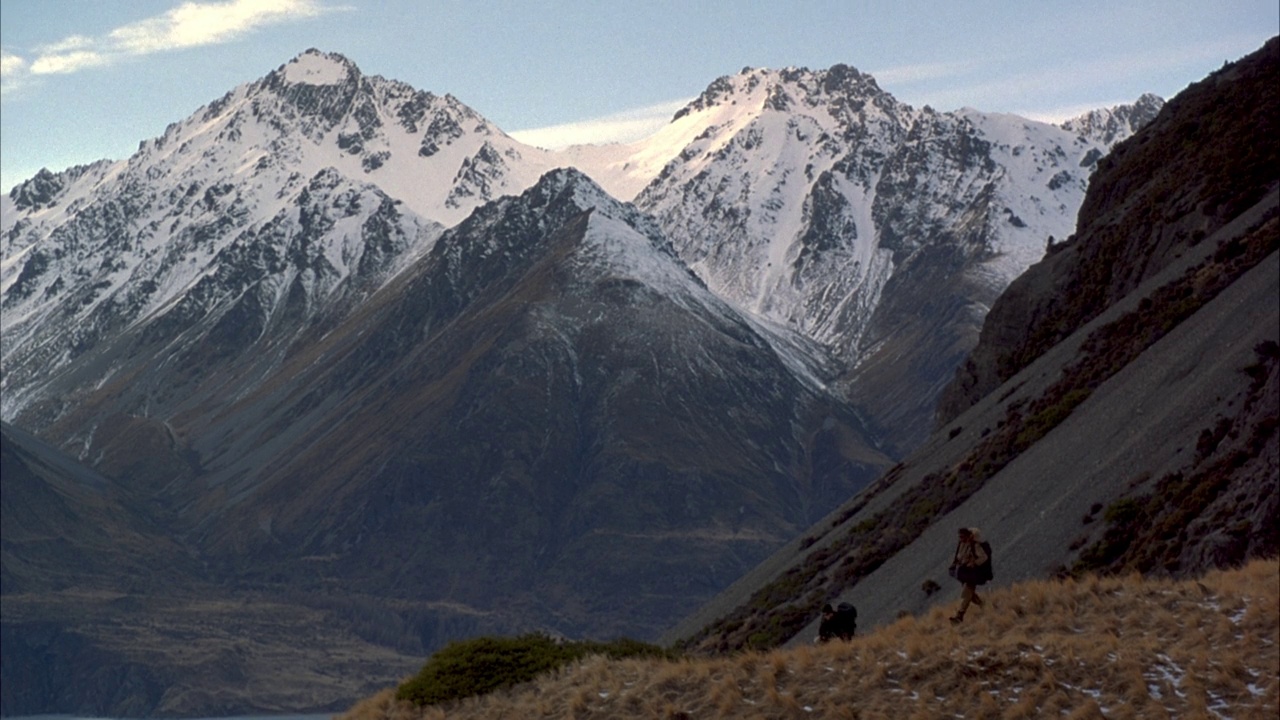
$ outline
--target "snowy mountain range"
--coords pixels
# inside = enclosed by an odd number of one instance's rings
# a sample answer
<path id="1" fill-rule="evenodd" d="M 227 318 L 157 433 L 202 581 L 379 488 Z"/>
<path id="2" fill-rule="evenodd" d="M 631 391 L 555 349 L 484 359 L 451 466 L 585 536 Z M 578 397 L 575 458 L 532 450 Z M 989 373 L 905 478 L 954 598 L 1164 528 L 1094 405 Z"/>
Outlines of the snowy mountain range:
<path id="1" fill-rule="evenodd" d="M 311 50 L 254 83 L 241 86 L 143 144 L 130 159 L 40 174 L 3 199 L 4 418 L 40 427 L 56 418 L 31 409 L 42 397 L 65 396 L 102 379 L 86 377 L 73 388 L 58 383 L 76 359 L 125 328 L 166 319 L 179 333 L 187 316 L 209 323 L 247 291 L 258 297 L 240 333 L 266 338 L 265 327 L 288 303 L 314 314 L 360 287 L 376 287 L 430 248 L 434 237 L 485 202 L 526 189 L 552 167 L 575 165 L 609 192 L 651 214 L 686 263 L 720 296 L 758 318 L 794 330 L 826 347 L 850 369 L 882 352 L 889 331 L 873 332 L 898 294 L 929 291 L 890 279 L 941 254 L 950 273 L 974 286 L 960 300 L 975 322 L 1000 289 L 1043 254 L 1047 238 L 1070 236 L 1089 171 L 1107 147 L 1150 119 L 1162 103 L 1149 95 L 1131 107 L 1097 111 L 1062 128 L 1008 116 L 911 109 L 878 88 L 872 78 L 842 65 L 826 70 L 751 70 L 718 80 L 653 137 L 627 146 L 577 147 L 555 153 L 519 144 L 457 100 L 361 73 L 348 59 Z"/>
<path id="2" fill-rule="evenodd" d="M 174 124 L 127 159 L 38 174 L 0 199 L 0 306 L 4 318 L 0 416 L 120 484 L 124 496 L 203 570 L 200 592 L 258 592 L 318 609 L 341 601 L 361 612 L 402 618 L 409 653 L 423 653 L 456 636 L 537 628 L 573 635 L 653 637 L 862 487 L 928 434 L 937 396 L 975 341 L 988 307 L 1011 280 L 1043 255 L 1050 239 L 1070 236 L 1086 183 L 1099 158 L 1160 110 L 1155 97 L 1057 126 L 971 110 L 945 113 L 903 105 L 854 68 L 757 70 L 719 79 L 653 137 L 632 144 L 547 151 L 519 143 L 457 100 L 363 73 L 347 58 L 311 50 Z M 48 593 L 35 564 L 5 563 L 5 587 Z M 157 592 L 144 577 L 130 577 L 127 592 Z"/>

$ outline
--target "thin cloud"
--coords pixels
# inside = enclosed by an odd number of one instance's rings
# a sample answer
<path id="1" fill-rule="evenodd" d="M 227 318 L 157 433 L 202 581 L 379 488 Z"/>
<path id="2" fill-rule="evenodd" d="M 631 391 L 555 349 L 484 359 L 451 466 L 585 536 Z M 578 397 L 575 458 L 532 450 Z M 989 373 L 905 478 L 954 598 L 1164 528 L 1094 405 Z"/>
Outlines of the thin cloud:
<path id="1" fill-rule="evenodd" d="M 888 85 L 907 85 L 913 83 L 957 77 L 970 73 L 978 66 L 978 62 L 954 62 L 952 63 L 934 63 L 897 66 L 870 71 L 870 73 L 881 86 Z"/>
<path id="2" fill-rule="evenodd" d="M 26 71 L 27 65 L 26 61 L 20 57 L 7 51 L 0 50 L 0 77 L 8 78 L 19 75 Z"/>
<path id="3" fill-rule="evenodd" d="M 41 46 L 37 49 L 40 54 L 45 55 L 50 55 L 66 53 L 81 50 L 92 47 L 94 43 L 93 39 L 87 36 L 81 35 L 71 35 L 57 42 Z"/>
<path id="4" fill-rule="evenodd" d="M 33 61 L 30 66 L 31 73 L 35 75 L 70 73 L 89 68 L 108 64 L 112 61 L 112 57 L 99 52 L 87 50 L 79 50 L 70 52 L 65 52 L 40 56 Z"/>
<path id="5" fill-rule="evenodd" d="M 1034 111 L 1014 111 L 1014 114 L 1036 121 L 1060 126 L 1063 122 L 1083 116 L 1095 110 L 1112 108 L 1122 105 L 1131 104 L 1138 98 L 1129 98 L 1127 99 L 1114 99 L 1090 103 L 1077 104 Z"/>
<path id="6" fill-rule="evenodd" d="M 8 96 L 23 87 L 29 74 L 29 64 L 24 58 L 0 48 L 0 97 Z"/>
<path id="7" fill-rule="evenodd" d="M 514 138 L 524 143 L 549 149 L 557 149 L 577 144 L 601 144 L 630 142 L 650 135 L 669 123 L 674 113 L 690 102 L 692 98 L 668 101 L 595 118 L 555 125 L 514 131 L 509 133 Z"/>
<path id="8" fill-rule="evenodd" d="M 1135 102 L 1137 95 L 1118 102 L 1102 100 L 1089 106 L 1077 105 L 1071 108 L 1030 108 L 1020 105 L 1029 97 L 1036 97 L 1046 88 L 1083 94 L 1096 91 L 1099 96 L 1114 97 L 1114 91 L 1101 88 L 1104 84 L 1157 74 L 1163 71 L 1180 71 L 1190 67 L 1235 59 L 1250 51 L 1251 38 L 1235 37 L 1206 42 L 1197 45 L 1187 44 L 1144 52 L 1133 52 L 1089 60 L 1065 62 L 1035 72 L 1017 73 L 982 81 L 954 83 L 927 93 L 927 103 L 937 108 L 950 109 L 964 105 L 990 111 L 1008 111 L 1033 119 L 1058 121 L 1077 116 L 1088 110 Z M 1143 92 L 1160 92 L 1162 88 L 1144 88 Z"/>
<path id="9" fill-rule="evenodd" d="M 54 43 L 36 48 L 34 59 L 16 58 L 19 63 L 17 72 L 39 75 L 72 73 L 109 64 L 124 58 L 227 42 L 265 26 L 315 17 L 341 8 L 326 7 L 317 0 L 228 0 L 224 2 L 186 2 L 160 15 L 118 27 L 99 37 L 72 35 Z"/>

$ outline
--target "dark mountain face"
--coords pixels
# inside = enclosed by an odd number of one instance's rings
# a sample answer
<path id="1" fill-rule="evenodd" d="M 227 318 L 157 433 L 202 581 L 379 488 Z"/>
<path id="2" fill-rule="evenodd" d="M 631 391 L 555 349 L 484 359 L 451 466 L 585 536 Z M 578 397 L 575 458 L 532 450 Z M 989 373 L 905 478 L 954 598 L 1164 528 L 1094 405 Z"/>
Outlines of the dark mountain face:
<path id="1" fill-rule="evenodd" d="M 6 596 L 78 587 L 121 590 L 128 584 L 125 579 L 147 571 L 166 578 L 179 577 L 193 568 L 179 546 L 167 537 L 167 529 L 147 511 L 145 498 L 138 497 L 111 480 L 75 462 L 38 439 L 5 423 L 0 448 L 0 466 L 4 479 L 0 493 L 5 520 L 2 532 L 4 552 L 3 591 Z"/>
<path id="2" fill-rule="evenodd" d="M 331 625 L 418 654 L 460 635 L 540 629 L 572 635 L 653 637 L 888 466 L 851 409 L 812 378 L 802 360 L 779 353 L 794 343 L 760 329 L 714 296 L 678 259 L 651 219 L 613 200 L 577 171 L 556 171 L 519 197 L 492 202 L 440 237 L 427 254 L 344 318 L 297 334 L 274 358 L 243 366 L 218 362 L 213 330 L 171 371 L 139 341 L 137 372 L 164 372 L 149 388 L 176 385 L 191 362 L 205 369 L 204 381 L 224 389 L 221 404 L 188 402 L 161 423 L 127 414 L 137 382 L 112 382 L 88 392 L 64 423 L 99 418 L 89 451 L 130 479 L 124 484 L 158 504 L 173 534 L 202 559 L 198 575 L 213 596 L 270 598 L 309 613 L 329 612 Z M 131 467 L 124 449 L 158 445 L 150 468 Z M 398 637 L 383 639 L 370 626 L 399 627 Z M 110 639 L 95 637 L 92 646 L 122 652 Z M 368 673 L 386 672 L 385 658 L 369 665 Z"/>
<path id="3" fill-rule="evenodd" d="M 27 433 L 6 423 L 0 425 L 0 507 L 5 521 L 0 525 L 3 564 L 0 568 L 0 584 L 4 597 L 4 615 L 0 641 L 0 709 L 8 716 L 49 709 L 52 697 L 60 697 L 62 711 L 107 707 L 125 709 L 138 687 L 157 688 L 169 678 L 110 651 L 102 651 L 77 627 L 102 611 L 128 609 L 127 594 L 141 589 L 143 577 L 151 587 L 162 588 L 195 576 L 196 563 L 155 519 L 145 499 L 75 461 Z M 102 688 L 132 684 L 134 690 L 100 692 Z M 78 678 L 77 684 L 58 679 L 59 675 Z"/>
<path id="4" fill-rule="evenodd" d="M 233 501 L 197 500 L 201 543 L 236 568 L 237 576 L 282 572 L 295 584 L 319 574 L 402 597 L 435 598 L 499 617 L 498 624 L 548 627 L 569 633 L 650 635 L 875 474 L 885 461 L 865 446 L 849 410 L 795 374 L 756 330 L 712 296 L 682 267 L 643 216 L 609 199 L 585 177 L 568 170 L 551 175 L 522 196 L 491 205 L 442 237 L 429 256 L 363 311 L 281 374 L 289 383 L 231 405 L 208 428 L 182 428 L 182 434 L 219 438 L 234 454 L 203 447 L 209 485 L 222 486 Z M 298 573 L 280 567 L 301 556 L 320 558 Z M 268 454 L 271 460 L 256 471 L 239 459 Z"/>
<path id="5" fill-rule="evenodd" d="M 1280 136 L 1274 132 L 1280 47 L 1274 39 L 1257 52 L 1223 69 L 1171 101 L 1151 125 L 1102 164 L 1088 191 L 1077 235 L 1013 284 L 986 319 L 979 348 L 947 397 L 966 399 L 950 407 L 950 421 L 902 463 L 751 572 L 667 635 L 708 653 L 811 639 L 821 603 L 841 599 L 859 606 L 860 626 L 891 622 L 901 612 L 918 613 L 955 598 L 946 574 L 960 527 L 980 527 L 994 548 L 997 583 L 1057 573 L 1130 572 L 1183 576 L 1277 553 L 1280 521 L 1280 391 L 1280 190 L 1273 171 Z M 1213 143 L 1191 131 L 1214 127 Z"/>

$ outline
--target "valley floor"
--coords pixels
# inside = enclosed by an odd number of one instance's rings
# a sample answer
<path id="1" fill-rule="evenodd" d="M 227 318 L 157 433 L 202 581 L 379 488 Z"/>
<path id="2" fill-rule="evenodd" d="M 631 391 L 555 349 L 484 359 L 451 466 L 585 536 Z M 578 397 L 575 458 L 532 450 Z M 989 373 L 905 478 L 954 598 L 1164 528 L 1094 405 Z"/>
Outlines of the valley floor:
<path id="1" fill-rule="evenodd" d="M 678 661 L 587 661 L 534 683 L 444 707 L 419 708 L 395 701 L 393 688 L 358 703 L 339 720 L 415 720 L 525 718 L 695 719 L 708 718 L 1224 718 L 1276 718 L 1280 712 L 1280 561 L 1270 560 L 1184 582 L 1134 577 L 1030 582 L 990 592 L 985 607 L 972 609 L 962 626 L 949 625 L 950 604 L 845 642 L 721 658 L 686 659 Z"/>

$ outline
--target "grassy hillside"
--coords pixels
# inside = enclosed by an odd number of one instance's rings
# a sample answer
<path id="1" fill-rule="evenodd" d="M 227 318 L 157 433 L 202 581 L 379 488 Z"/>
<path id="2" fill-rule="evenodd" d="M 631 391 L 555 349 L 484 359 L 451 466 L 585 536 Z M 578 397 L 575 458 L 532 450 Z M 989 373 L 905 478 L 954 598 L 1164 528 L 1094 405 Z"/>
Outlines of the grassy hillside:
<path id="1" fill-rule="evenodd" d="M 938 607 L 923 616 L 906 618 L 854 641 L 705 659 L 610 661 L 597 657 L 513 689 L 449 705 L 421 707 L 396 701 L 393 687 L 359 703 L 339 720 L 416 720 L 524 718 L 900 718 L 976 717 L 1007 718 L 1276 718 L 1280 703 L 1280 564 L 1274 558 L 1184 581 L 1088 576 L 1079 580 L 1027 582 L 992 592 L 961 627 L 948 624 L 949 607 Z"/>

